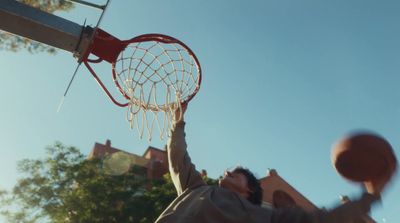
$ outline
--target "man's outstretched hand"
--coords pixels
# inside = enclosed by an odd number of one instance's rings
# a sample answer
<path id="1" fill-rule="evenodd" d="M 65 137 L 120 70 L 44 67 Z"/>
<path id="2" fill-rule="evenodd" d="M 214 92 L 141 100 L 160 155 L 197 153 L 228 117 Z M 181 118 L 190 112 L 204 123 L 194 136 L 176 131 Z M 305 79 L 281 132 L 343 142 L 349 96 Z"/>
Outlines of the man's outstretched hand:
<path id="1" fill-rule="evenodd" d="M 385 174 L 380 176 L 379 178 L 364 182 L 364 186 L 367 192 L 374 195 L 379 196 L 380 196 L 383 191 L 387 185 L 391 180 L 392 174 L 394 173 L 388 172 Z"/>
<path id="2" fill-rule="evenodd" d="M 176 108 L 174 113 L 175 117 L 174 118 L 175 122 L 183 121 L 184 119 L 184 113 L 186 112 L 187 108 L 187 103 L 182 103 L 184 104 L 180 104 L 182 105 Z"/>

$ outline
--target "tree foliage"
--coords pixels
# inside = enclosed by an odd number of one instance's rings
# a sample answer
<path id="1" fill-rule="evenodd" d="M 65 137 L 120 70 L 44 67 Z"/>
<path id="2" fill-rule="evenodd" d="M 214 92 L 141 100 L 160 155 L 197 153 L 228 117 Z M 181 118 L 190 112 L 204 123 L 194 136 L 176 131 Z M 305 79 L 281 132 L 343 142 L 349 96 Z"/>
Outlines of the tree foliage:
<path id="1" fill-rule="evenodd" d="M 68 222 L 79 223 L 83 222 L 98 223 L 102 222 L 113 223 L 121 222 L 126 223 L 153 223 L 161 213 L 173 200 L 177 195 L 169 174 L 164 175 L 162 179 L 149 181 L 142 176 L 136 174 L 135 166 L 130 171 L 117 175 L 110 174 L 105 161 L 98 159 L 87 159 L 76 147 L 67 147 L 60 143 L 56 143 L 46 149 L 46 156 L 42 159 L 26 159 L 19 162 L 18 167 L 21 177 L 11 191 L 0 191 L 0 206 L 1 214 L 6 218 L 8 223 L 31 223 L 42 222 L 63 223 Z M 204 176 L 205 181 L 211 185 L 217 182 Z"/>
<path id="2" fill-rule="evenodd" d="M 55 53 L 56 49 L 50 46 L 19 36 L 6 32 L 0 30 L 0 49 L 9 51 L 16 52 L 22 49 L 26 49 L 31 53 L 42 52 Z M 73 4 L 65 0 L 18 0 L 18 1 L 32 6 L 46 12 L 53 13 L 57 11 L 67 11 L 73 9 Z"/>
<path id="3" fill-rule="evenodd" d="M 93 223 L 100 222 L 139 222 L 146 213 L 141 210 L 144 187 L 146 183 L 143 177 L 138 177 L 130 172 L 117 176 L 108 174 L 103 170 L 101 160 L 97 159 L 88 160 L 75 147 L 67 147 L 57 142 L 54 146 L 47 148 L 47 157 L 43 159 L 31 160 L 27 159 L 18 162 L 18 169 L 23 175 L 9 194 L 3 194 L 3 214 L 10 223 L 46 222 L 62 223 L 69 222 L 89 222 Z"/>

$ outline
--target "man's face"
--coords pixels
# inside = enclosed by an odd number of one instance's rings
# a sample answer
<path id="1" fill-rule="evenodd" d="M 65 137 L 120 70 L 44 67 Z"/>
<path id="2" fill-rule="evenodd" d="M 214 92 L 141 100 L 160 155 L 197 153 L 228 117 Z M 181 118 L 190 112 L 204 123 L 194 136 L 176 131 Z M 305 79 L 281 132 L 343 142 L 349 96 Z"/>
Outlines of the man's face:
<path id="1" fill-rule="evenodd" d="M 224 188 L 225 188 L 242 196 L 246 198 L 248 198 L 250 190 L 249 189 L 247 183 L 247 179 L 245 175 L 244 174 L 233 171 L 234 172 L 226 171 L 225 172 L 223 176 L 219 181 L 219 185 Z"/>

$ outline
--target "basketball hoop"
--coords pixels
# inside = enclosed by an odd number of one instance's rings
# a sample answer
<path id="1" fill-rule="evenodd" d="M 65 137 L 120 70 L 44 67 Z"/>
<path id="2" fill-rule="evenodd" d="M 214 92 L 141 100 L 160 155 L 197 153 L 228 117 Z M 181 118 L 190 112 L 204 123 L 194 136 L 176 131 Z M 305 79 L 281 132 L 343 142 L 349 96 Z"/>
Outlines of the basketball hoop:
<path id="1" fill-rule="evenodd" d="M 151 140 L 153 129 L 158 128 L 160 132 L 160 137 L 163 138 L 171 127 L 175 109 L 182 109 L 182 105 L 188 103 L 198 92 L 201 82 L 201 70 L 199 62 L 192 50 L 179 40 L 169 36 L 158 34 L 148 34 L 139 36 L 129 40 L 122 41 L 98 28 L 111 0 L 107 0 L 106 5 L 98 5 L 82 0 L 69 0 L 77 3 L 102 10 L 100 17 L 95 27 L 81 26 L 73 22 L 40 10 L 14 0 L 0 0 L 0 29 L 71 52 L 78 58 L 78 64 L 66 89 L 58 109 L 59 110 L 82 61 L 107 95 L 116 105 L 127 108 L 127 119 L 133 129 L 135 125 L 141 137 L 147 132 L 149 141 Z M 106 61 L 112 65 L 111 73 L 115 85 L 126 101 L 120 102 L 116 100 L 100 79 L 90 65 Z M 98 56 L 98 59 L 89 59 L 90 55 Z"/>
<path id="2" fill-rule="evenodd" d="M 149 141 L 152 139 L 153 128 L 158 128 L 160 135 L 162 140 L 172 126 L 175 109 L 182 109 L 182 105 L 188 103 L 196 94 L 199 90 L 201 82 L 201 68 L 198 60 L 193 51 L 182 42 L 170 36 L 159 34 L 147 34 L 139 36 L 129 40 L 122 41 L 100 29 L 96 29 L 92 43 L 87 52 L 83 55 L 82 60 L 93 76 L 113 103 L 121 107 L 127 107 L 127 120 L 132 128 L 136 127 L 141 138 L 147 133 Z M 119 91 L 127 101 L 119 103 L 105 86 L 90 65 L 92 63 L 99 63 L 104 60 L 108 62 L 112 65 L 112 78 Z M 91 54 L 97 56 L 97 59 L 88 59 Z"/>

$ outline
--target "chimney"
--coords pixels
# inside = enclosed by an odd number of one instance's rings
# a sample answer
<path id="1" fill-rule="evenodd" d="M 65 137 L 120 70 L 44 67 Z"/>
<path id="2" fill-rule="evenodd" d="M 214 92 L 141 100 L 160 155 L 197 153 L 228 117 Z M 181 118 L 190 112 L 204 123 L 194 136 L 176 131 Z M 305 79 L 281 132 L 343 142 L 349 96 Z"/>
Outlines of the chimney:
<path id="1" fill-rule="evenodd" d="M 107 148 L 111 148 L 111 141 L 108 139 L 107 138 L 105 145 Z"/>
<path id="2" fill-rule="evenodd" d="M 267 175 L 272 176 L 277 176 L 278 175 L 276 170 L 274 169 L 268 169 Z"/>

